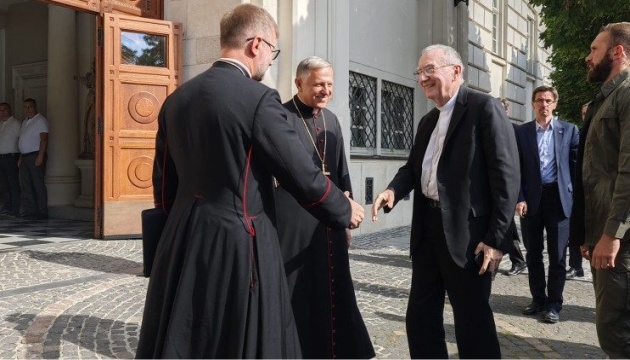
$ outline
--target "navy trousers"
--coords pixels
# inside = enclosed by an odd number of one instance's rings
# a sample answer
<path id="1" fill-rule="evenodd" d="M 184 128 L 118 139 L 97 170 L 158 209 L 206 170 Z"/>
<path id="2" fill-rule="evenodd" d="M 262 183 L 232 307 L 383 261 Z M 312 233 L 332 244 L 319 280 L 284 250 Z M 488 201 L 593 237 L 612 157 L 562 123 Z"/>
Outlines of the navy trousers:
<path id="1" fill-rule="evenodd" d="M 529 214 L 521 219 L 521 228 L 524 244 L 527 251 L 526 259 L 529 275 L 529 287 L 535 304 L 549 309 L 553 308 L 558 312 L 562 309 L 563 295 L 566 278 L 566 254 L 569 232 L 569 218 L 564 215 L 557 186 L 543 189 L 540 203 L 537 213 Z M 549 258 L 548 281 L 545 280 L 545 270 L 543 260 L 543 251 L 545 246 L 544 231 L 547 235 L 547 249 Z"/>

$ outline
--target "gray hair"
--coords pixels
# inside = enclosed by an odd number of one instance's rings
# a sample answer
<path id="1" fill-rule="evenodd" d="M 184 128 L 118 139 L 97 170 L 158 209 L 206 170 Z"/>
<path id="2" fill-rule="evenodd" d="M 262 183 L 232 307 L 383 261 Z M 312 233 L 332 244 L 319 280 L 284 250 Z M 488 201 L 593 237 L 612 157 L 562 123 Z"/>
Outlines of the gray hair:
<path id="1" fill-rule="evenodd" d="M 464 66 L 460 54 L 453 48 L 449 46 L 441 44 L 435 44 L 427 47 L 423 49 L 421 54 L 422 56 L 429 52 L 437 50 L 441 50 L 444 54 L 444 58 L 445 64 L 459 65 L 462 69 L 463 73 Z"/>
<path id="2" fill-rule="evenodd" d="M 310 56 L 301 61 L 298 65 L 296 71 L 296 78 L 301 78 L 302 76 L 309 75 L 311 71 L 324 68 L 332 68 L 332 64 L 326 60 L 322 58 L 315 56 Z"/>
<path id="3" fill-rule="evenodd" d="M 433 51 L 440 51 L 444 54 L 443 58 L 444 62 L 443 66 L 448 65 L 458 65 L 461 69 L 460 76 L 458 80 L 460 84 L 464 84 L 463 74 L 464 70 L 464 66 L 460 55 L 455 49 L 449 46 L 441 44 L 435 44 L 427 47 L 422 50 L 421 56 Z"/>
<path id="4" fill-rule="evenodd" d="M 249 4 L 242 4 L 237 6 L 223 16 L 220 23 L 220 45 L 222 49 L 226 48 L 237 49 L 242 47 L 246 44 L 246 39 L 255 35 L 273 36 L 275 32 L 276 38 L 279 34 L 277 24 L 271 15 L 264 9 L 255 5 Z"/>

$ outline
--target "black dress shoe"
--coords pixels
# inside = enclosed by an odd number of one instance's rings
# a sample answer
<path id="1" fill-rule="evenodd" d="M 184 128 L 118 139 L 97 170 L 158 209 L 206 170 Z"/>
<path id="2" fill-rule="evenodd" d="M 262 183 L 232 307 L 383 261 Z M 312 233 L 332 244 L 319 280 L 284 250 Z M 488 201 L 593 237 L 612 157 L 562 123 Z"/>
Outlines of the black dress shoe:
<path id="1" fill-rule="evenodd" d="M 506 275 L 511 276 L 517 275 L 524 271 L 527 267 L 527 265 L 525 264 L 513 264 L 510 270 L 508 271 L 507 271 Z"/>
<path id="2" fill-rule="evenodd" d="M 584 277 L 584 270 L 581 268 L 579 269 L 571 267 L 567 272 L 566 275 L 566 279 L 572 279 L 576 277 Z"/>
<path id="3" fill-rule="evenodd" d="M 546 323 L 557 323 L 559 320 L 559 313 L 554 309 L 550 309 L 546 311 L 543 316 L 543 321 Z"/>
<path id="4" fill-rule="evenodd" d="M 544 307 L 533 302 L 525 308 L 522 312 L 523 315 L 534 315 L 542 312 L 545 311 Z"/>

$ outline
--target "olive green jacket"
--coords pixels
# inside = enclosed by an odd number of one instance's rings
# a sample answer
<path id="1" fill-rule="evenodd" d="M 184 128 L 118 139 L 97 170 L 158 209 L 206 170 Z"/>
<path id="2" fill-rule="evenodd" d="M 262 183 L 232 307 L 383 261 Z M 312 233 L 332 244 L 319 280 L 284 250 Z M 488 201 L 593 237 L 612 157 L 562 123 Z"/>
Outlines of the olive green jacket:
<path id="1" fill-rule="evenodd" d="M 583 209 L 578 209 L 574 221 L 583 221 L 584 234 L 581 243 L 591 246 L 595 245 L 603 234 L 622 239 L 626 241 L 630 240 L 630 170 L 630 67 L 602 86 L 600 96 L 593 103 L 593 109 L 589 109 L 584 126 L 587 132 L 583 138 L 582 182 L 583 192 L 579 192 L 576 196 L 583 195 Z M 582 211 L 583 217 L 579 216 Z"/>

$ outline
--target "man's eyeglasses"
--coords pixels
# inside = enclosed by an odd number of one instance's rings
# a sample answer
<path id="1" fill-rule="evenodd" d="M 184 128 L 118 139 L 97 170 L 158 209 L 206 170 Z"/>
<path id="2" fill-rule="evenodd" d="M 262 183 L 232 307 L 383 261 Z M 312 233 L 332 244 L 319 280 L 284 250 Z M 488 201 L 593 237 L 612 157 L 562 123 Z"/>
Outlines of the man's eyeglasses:
<path id="1" fill-rule="evenodd" d="M 425 76 L 430 76 L 434 74 L 436 70 L 446 67 L 450 66 L 454 66 L 456 64 L 448 64 L 436 67 L 432 66 L 428 66 L 423 69 L 417 69 L 413 74 L 415 77 L 418 81 L 420 77 L 423 73 Z"/>
<path id="2" fill-rule="evenodd" d="M 556 102 L 555 100 L 551 99 L 536 99 L 535 98 L 534 103 L 541 105 L 539 104 L 543 104 L 543 103 L 548 105 Z"/>
<path id="3" fill-rule="evenodd" d="M 261 37 L 259 38 L 270 47 L 272 51 L 272 60 L 274 60 L 278 57 L 281 50 L 280 49 L 276 49 L 276 47 Z M 251 37 L 246 39 L 247 42 L 251 41 L 257 37 Z"/>

